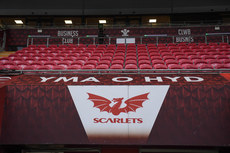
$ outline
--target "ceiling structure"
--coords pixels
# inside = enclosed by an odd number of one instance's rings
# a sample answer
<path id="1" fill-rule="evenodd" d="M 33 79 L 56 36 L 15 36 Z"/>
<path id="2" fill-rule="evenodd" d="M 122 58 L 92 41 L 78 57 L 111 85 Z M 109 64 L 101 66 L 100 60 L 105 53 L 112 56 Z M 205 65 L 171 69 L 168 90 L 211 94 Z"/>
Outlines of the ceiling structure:
<path id="1" fill-rule="evenodd" d="M 27 0 L 5 0 L 1 1 L 0 10 L 0 15 L 4 16 L 7 15 L 120 15 L 153 14 L 163 14 L 186 13 L 213 12 L 223 12 L 230 11 L 230 0 L 156 0 L 95 0 L 57 0 L 53 1 L 41 0 L 37 1 Z"/>

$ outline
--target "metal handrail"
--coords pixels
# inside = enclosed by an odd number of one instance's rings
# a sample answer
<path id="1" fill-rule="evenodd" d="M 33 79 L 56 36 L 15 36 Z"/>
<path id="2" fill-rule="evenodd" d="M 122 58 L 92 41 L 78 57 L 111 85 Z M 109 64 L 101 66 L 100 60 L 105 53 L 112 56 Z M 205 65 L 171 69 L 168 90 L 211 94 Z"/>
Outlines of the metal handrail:
<path id="1" fill-rule="evenodd" d="M 38 75 L 43 74 L 49 75 L 47 74 L 189 74 L 213 74 L 226 73 L 230 73 L 230 69 L 81 69 L 77 70 L 0 70 L 0 74 L 19 74 L 17 75 L 24 74 L 34 74 Z"/>
<path id="2" fill-rule="evenodd" d="M 96 35 L 87 36 L 73 37 L 55 37 L 47 35 L 29 35 L 27 39 L 27 46 L 35 44 L 34 43 L 34 39 L 46 39 L 46 44 L 48 47 L 50 43 L 49 43 L 51 39 L 77 39 L 77 45 L 79 45 L 81 39 L 92 39 L 94 45 L 95 43 L 96 45 L 96 39 L 101 39 L 108 40 L 108 44 L 111 44 L 111 40 L 113 39 L 120 38 L 125 38 L 123 39 L 130 38 L 140 39 L 140 44 L 145 44 L 143 41 L 143 39 L 148 38 L 155 38 L 156 40 L 156 44 L 160 43 L 159 42 L 159 38 L 171 38 L 172 40 L 171 44 L 172 43 L 175 43 L 175 38 L 178 37 L 194 37 L 192 38 L 199 37 L 203 37 L 204 39 L 204 43 L 208 43 L 208 37 L 211 36 L 221 36 L 221 42 L 225 42 L 229 43 L 229 37 L 230 33 L 207 33 L 204 35 L 189 35 L 185 36 L 177 35 L 169 35 L 165 34 L 153 35 L 135 36 L 123 36 L 125 37 L 119 36 L 111 36 L 99 37 Z M 66 44 L 63 42 L 62 40 L 62 44 Z M 191 43 L 191 41 L 190 41 L 186 43 Z M 225 40 L 226 37 L 226 42 Z"/>

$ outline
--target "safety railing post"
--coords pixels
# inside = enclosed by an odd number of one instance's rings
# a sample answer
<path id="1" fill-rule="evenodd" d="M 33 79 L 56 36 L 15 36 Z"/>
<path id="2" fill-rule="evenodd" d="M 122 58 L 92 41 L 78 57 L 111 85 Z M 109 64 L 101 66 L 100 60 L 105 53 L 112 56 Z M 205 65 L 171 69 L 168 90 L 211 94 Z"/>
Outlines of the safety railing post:
<path id="1" fill-rule="evenodd" d="M 49 38 L 47 38 L 47 48 L 49 45 Z"/>
<path id="2" fill-rule="evenodd" d="M 29 38 L 27 38 L 27 48 L 29 45 Z"/>
<path id="3" fill-rule="evenodd" d="M 158 46 L 158 35 L 156 38 L 156 43 Z"/>

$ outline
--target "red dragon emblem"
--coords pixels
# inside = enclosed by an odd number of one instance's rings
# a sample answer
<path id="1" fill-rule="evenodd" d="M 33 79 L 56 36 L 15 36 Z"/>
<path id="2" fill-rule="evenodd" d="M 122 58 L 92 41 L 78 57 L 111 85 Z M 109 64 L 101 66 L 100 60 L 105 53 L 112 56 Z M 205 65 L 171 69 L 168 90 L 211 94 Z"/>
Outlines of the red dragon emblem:
<path id="1" fill-rule="evenodd" d="M 104 112 L 112 113 L 114 115 L 118 115 L 122 112 L 127 113 L 131 111 L 132 112 L 136 112 L 136 109 L 139 108 L 143 107 L 142 105 L 144 101 L 148 100 L 148 97 L 147 97 L 149 93 L 147 93 L 130 98 L 125 101 L 126 106 L 122 108 L 120 107 L 124 98 L 113 98 L 112 101 L 100 96 L 89 93 L 86 93 L 90 96 L 89 97 L 88 99 L 92 101 L 94 104 L 93 108 L 94 107 L 99 108 L 101 112 L 106 111 Z M 116 102 L 115 103 L 112 107 L 109 105 L 113 102 L 111 101 Z"/>

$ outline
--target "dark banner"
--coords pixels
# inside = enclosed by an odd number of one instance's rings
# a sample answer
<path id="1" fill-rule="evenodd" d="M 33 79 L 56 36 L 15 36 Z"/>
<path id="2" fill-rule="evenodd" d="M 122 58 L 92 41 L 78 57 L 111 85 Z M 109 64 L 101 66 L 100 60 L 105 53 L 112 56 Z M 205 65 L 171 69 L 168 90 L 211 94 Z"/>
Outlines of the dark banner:
<path id="1" fill-rule="evenodd" d="M 230 124 L 229 120 L 230 116 L 230 93 L 229 74 L 213 74 L 211 75 L 185 74 L 183 75 L 97 75 L 60 76 L 56 75 L 52 76 L 35 76 L 23 75 L 12 79 L 10 83 L 6 86 L 6 96 L 4 109 L 2 117 L 2 132 L 0 139 L 0 144 L 120 144 L 143 145 L 181 145 L 204 146 L 228 146 L 230 143 Z"/>

